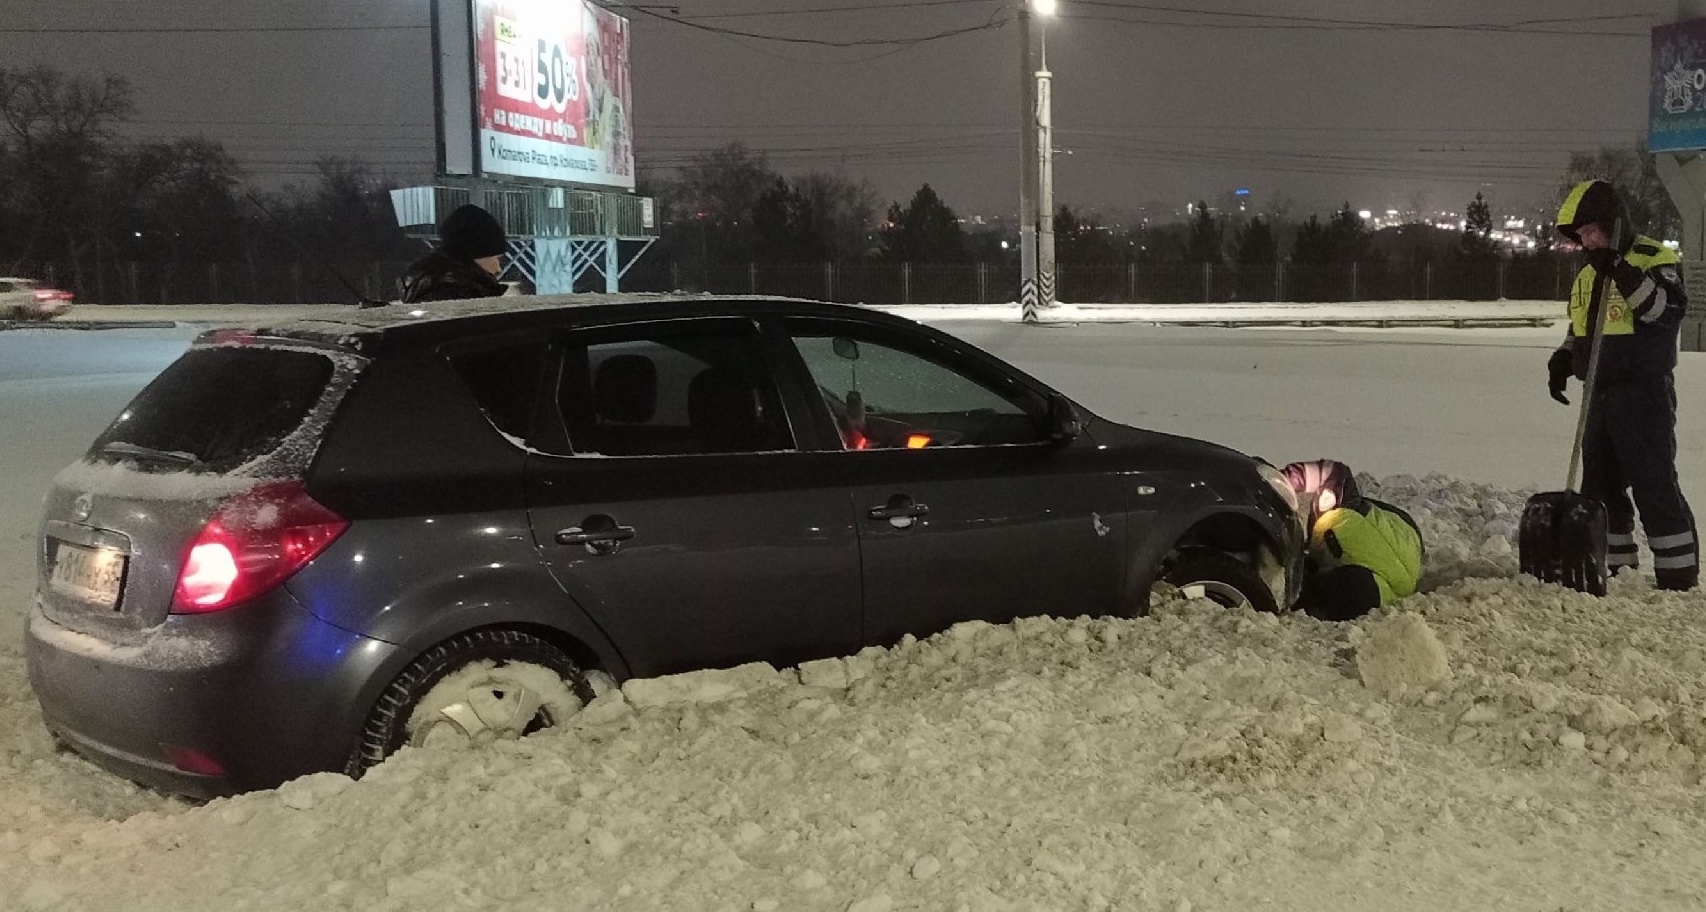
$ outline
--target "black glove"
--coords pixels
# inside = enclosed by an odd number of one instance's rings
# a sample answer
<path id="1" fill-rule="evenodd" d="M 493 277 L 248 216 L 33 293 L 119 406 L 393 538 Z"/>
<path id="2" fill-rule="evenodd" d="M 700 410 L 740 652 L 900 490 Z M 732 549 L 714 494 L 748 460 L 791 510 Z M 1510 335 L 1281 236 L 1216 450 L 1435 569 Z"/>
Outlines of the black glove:
<path id="1" fill-rule="evenodd" d="M 1569 405 L 1569 399 L 1564 395 L 1568 379 L 1573 375 L 1573 356 L 1569 347 L 1562 347 L 1554 351 L 1547 363 L 1549 378 L 1548 388 L 1552 398 L 1563 404 Z"/>
<path id="2" fill-rule="evenodd" d="M 1597 273 L 1611 277 L 1615 277 L 1615 271 L 1622 261 L 1622 256 L 1618 251 L 1607 247 L 1586 250 L 1586 260 L 1589 265 L 1593 266 Z"/>

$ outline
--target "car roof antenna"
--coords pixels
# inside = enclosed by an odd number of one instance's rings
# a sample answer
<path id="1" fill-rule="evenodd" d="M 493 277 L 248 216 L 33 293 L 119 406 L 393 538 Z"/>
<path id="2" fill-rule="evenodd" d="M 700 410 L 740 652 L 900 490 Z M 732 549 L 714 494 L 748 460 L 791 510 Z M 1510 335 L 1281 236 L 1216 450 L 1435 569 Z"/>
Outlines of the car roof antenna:
<path id="1" fill-rule="evenodd" d="M 268 209 L 264 202 L 252 190 L 247 193 L 247 197 L 268 220 L 278 224 L 273 228 L 274 233 L 284 238 L 301 253 L 328 272 L 356 298 L 355 303 L 362 308 L 369 308 L 389 306 L 389 302 L 381 301 L 370 298 L 359 289 L 342 273 L 335 269 L 325 257 L 308 248 L 299 238 L 282 227 L 282 222 L 275 213 Z M 263 221 L 263 225 L 267 225 L 268 221 Z"/>

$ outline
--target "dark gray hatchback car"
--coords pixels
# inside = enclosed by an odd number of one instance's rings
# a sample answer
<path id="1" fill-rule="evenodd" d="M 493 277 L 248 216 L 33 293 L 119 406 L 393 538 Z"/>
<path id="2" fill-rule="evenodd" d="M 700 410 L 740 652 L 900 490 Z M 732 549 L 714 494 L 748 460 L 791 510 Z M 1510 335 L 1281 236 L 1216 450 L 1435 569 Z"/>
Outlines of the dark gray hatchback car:
<path id="1" fill-rule="evenodd" d="M 1269 611 L 1291 604 L 1299 584 L 1304 533 L 1290 489 L 1272 466 L 1219 446 L 1102 421 L 1014 367 L 933 328 L 864 308 L 797 301 L 636 296 L 492 301 L 350 311 L 339 320 L 207 333 L 151 383 L 52 485 L 41 532 L 39 586 L 26 637 L 30 678 L 48 726 L 71 747 L 113 772 L 168 791 L 205 797 L 273 785 L 316 770 L 358 773 L 404 745 L 518 736 L 573 715 L 602 683 L 762 660 L 782 666 L 935 633 L 964 620 L 1004 623 L 1022 615 L 1142 615 L 1157 582 Z"/>

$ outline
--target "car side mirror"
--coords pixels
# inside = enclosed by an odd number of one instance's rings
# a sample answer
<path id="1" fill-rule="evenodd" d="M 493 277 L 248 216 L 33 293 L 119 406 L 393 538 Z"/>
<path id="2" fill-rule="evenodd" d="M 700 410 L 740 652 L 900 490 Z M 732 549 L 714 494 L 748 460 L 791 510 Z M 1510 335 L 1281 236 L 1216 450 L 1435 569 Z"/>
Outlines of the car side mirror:
<path id="1" fill-rule="evenodd" d="M 1061 394 L 1055 393 L 1048 397 L 1047 430 L 1050 439 L 1058 443 L 1067 443 L 1077 438 L 1081 431 L 1081 424 L 1075 408 L 1069 400 Z"/>
<path id="2" fill-rule="evenodd" d="M 851 339 L 837 336 L 832 339 L 832 349 L 835 354 L 843 359 L 855 361 L 861 357 L 857 342 Z"/>

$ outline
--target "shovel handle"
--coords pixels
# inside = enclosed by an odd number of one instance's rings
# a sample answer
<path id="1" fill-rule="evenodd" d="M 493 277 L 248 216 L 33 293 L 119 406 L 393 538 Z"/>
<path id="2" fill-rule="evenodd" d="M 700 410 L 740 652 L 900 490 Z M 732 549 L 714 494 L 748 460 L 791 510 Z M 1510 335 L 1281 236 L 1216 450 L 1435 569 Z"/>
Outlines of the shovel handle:
<path id="1" fill-rule="evenodd" d="M 1602 350 L 1602 343 L 1608 310 L 1606 300 L 1613 280 L 1609 274 L 1597 274 L 1596 279 L 1596 292 L 1594 296 L 1593 311 L 1596 320 L 1590 331 L 1590 353 L 1576 432 L 1566 481 L 1565 490 L 1572 491 L 1576 490 L 1589 412 L 1592 402 Z M 1611 238 L 1611 248 L 1620 251 L 1624 225 L 1620 217 L 1614 223 Z"/>

